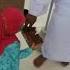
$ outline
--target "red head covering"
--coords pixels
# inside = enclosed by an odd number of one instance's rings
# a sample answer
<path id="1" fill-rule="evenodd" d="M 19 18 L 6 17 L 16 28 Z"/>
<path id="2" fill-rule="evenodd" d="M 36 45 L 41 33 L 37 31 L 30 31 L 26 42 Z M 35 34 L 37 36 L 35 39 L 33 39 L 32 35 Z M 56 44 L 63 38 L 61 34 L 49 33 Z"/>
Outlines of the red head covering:
<path id="1" fill-rule="evenodd" d="M 1 15 L 3 16 L 0 16 L 1 20 L 0 18 L 0 30 L 1 28 L 0 34 L 3 36 L 0 36 L 4 38 L 0 38 L 1 43 L 0 41 L 1 44 L 0 47 L 0 53 L 2 53 L 5 47 L 10 44 L 14 42 L 16 39 L 17 41 L 17 36 L 16 38 L 15 33 L 17 33 L 20 29 L 22 25 L 25 21 L 25 17 L 24 17 L 22 12 L 17 8 L 13 7 L 7 7 L 9 8 L 5 8 L 2 12 Z M 7 35 L 9 36 L 6 36 Z"/>
<path id="2" fill-rule="evenodd" d="M 11 7 L 6 8 L 4 9 L 2 15 L 4 20 L 5 26 L 6 24 L 7 29 L 6 29 L 9 34 L 16 33 L 19 29 L 20 31 L 20 28 L 24 22 L 25 21 L 25 17 L 24 17 L 22 12 L 17 8 Z"/>

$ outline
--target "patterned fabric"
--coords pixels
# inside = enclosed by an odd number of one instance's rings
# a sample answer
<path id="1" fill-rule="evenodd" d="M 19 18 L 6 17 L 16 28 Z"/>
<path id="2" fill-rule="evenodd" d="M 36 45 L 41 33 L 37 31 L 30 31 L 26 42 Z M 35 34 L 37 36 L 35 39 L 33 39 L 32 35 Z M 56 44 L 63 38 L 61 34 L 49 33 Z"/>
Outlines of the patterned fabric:
<path id="1" fill-rule="evenodd" d="M 19 70 L 19 60 L 20 60 L 20 56 L 21 58 L 26 58 L 24 56 L 26 56 L 26 57 L 29 56 L 32 53 L 32 50 L 30 48 L 27 48 L 27 49 L 20 51 L 20 45 L 19 42 L 16 41 L 15 42 L 7 47 L 7 48 L 6 47 L 4 53 L 0 56 L 0 70 Z M 25 51 L 26 50 L 26 52 Z M 27 50 L 28 50 L 28 51 Z M 27 54 L 26 54 L 27 53 Z M 23 56 L 24 55 L 24 56 Z"/>

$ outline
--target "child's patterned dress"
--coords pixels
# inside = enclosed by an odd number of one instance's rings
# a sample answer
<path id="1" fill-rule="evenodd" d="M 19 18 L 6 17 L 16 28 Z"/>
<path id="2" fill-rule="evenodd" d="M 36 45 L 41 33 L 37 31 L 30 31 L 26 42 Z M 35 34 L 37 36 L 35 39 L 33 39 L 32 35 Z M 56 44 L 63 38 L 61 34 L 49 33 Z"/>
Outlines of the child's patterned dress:
<path id="1" fill-rule="evenodd" d="M 32 52 L 33 51 L 29 48 L 25 49 L 20 51 L 20 43 L 17 41 L 15 41 L 15 42 L 9 45 L 8 45 L 7 49 L 6 47 L 4 52 L 0 57 L 0 70 L 19 70 L 19 62 L 20 58 L 25 58 L 31 54 Z"/>

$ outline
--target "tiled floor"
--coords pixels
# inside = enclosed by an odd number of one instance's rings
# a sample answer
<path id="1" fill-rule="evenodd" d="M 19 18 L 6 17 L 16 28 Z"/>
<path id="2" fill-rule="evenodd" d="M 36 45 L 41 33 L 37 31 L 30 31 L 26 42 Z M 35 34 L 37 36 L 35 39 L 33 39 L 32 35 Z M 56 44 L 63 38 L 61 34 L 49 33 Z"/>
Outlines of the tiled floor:
<path id="1" fill-rule="evenodd" d="M 39 55 L 40 55 L 40 53 L 36 51 L 33 51 L 32 55 L 29 57 L 25 59 L 22 59 L 20 62 L 20 70 L 70 70 L 70 65 L 66 66 L 68 67 L 63 67 L 58 63 L 50 61 L 47 60 L 40 68 L 36 68 L 33 64 L 33 60 Z M 47 14 L 44 15 L 39 17 L 37 22 L 35 24 L 36 28 L 37 26 L 37 31 L 40 32 L 41 28 L 39 27 L 43 27 L 45 24 L 47 16 L 46 18 L 46 16 Z M 20 37 L 21 43 L 21 49 L 24 49 L 25 47 L 29 47 L 28 46 L 24 38 L 22 40 L 22 37 Z M 30 0 L 26 0 L 25 8 L 28 8 L 28 5 Z M 40 19 L 45 18 L 42 20 Z M 22 35 L 17 35 L 20 36 Z M 23 42 L 24 42 L 24 43 L 23 44 Z"/>
<path id="2" fill-rule="evenodd" d="M 50 61 L 47 61 L 39 68 L 34 67 L 33 62 L 32 64 L 34 57 L 34 56 L 38 56 L 35 54 L 34 53 L 32 57 L 25 60 L 21 60 L 20 70 L 70 70 L 70 65 L 66 67 L 63 67 L 58 63 Z M 35 53 L 36 53 L 36 52 L 35 51 Z"/>

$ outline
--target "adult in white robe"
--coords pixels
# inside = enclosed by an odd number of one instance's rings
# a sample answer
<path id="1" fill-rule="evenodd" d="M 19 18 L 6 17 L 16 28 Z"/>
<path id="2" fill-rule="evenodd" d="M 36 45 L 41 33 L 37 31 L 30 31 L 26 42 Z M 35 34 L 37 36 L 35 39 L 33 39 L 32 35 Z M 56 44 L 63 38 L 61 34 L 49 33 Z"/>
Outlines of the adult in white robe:
<path id="1" fill-rule="evenodd" d="M 47 34 L 45 38 L 44 42 L 42 46 L 42 53 L 44 57 L 50 59 L 48 60 L 52 60 L 62 62 L 70 62 L 70 0 L 53 0 L 55 4 L 55 8 L 52 15 L 51 20 L 47 27 Z M 49 0 L 32 0 L 30 6 L 31 4 L 30 8 L 29 13 L 35 16 L 39 16 L 43 14 L 47 11 L 47 7 L 48 7 Z"/>

